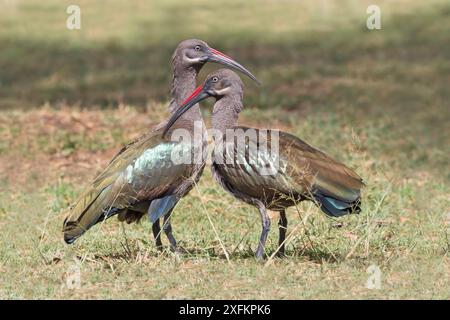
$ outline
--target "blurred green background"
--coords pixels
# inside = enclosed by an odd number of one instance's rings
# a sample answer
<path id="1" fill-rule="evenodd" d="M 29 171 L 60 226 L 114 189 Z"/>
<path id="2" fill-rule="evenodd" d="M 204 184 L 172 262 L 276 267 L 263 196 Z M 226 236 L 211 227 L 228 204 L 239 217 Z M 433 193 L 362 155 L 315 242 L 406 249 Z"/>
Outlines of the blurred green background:
<path id="1" fill-rule="evenodd" d="M 22 107 L 34 107 L 47 102 L 79 103 L 87 108 L 94 105 L 109 106 L 122 102 L 142 106 L 150 99 L 166 100 L 171 76 L 170 57 L 177 43 L 185 38 L 200 38 L 235 57 L 253 69 L 265 84 L 262 90 L 249 86 L 251 94 L 247 95 L 251 102 L 265 109 L 275 104 L 294 109 L 310 103 L 318 105 L 331 101 L 335 104 L 350 96 L 355 99 L 355 108 L 372 101 L 384 103 L 383 110 L 395 104 L 425 104 L 430 96 L 439 97 L 438 104 L 448 99 L 448 82 L 450 47 L 450 4 L 446 1 L 382 1 L 377 1 L 382 13 L 382 30 L 369 31 L 366 27 L 366 7 L 374 1 L 299 1 L 289 0 L 235 1 L 131 1 L 75 1 L 81 8 L 82 30 L 68 30 L 65 26 L 67 15 L 65 10 L 73 1 L 50 0 L 42 1 L 1 0 L 0 28 L 1 108 Z M 381 96 L 389 95 L 390 91 L 396 91 L 391 100 L 383 101 Z M 394 96 L 403 98 L 396 101 Z"/>
<path id="2" fill-rule="evenodd" d="M 311 0 L 181 1 L 0 0 L 0 298 L 292 298 L 449 298 L 450 204 L 450 2 L 446 0 Z M 73 247 L 62 243 L 61 226 L 64 210 L 122 146 L 167 117 L 172 52 L 180 40 L 198 37 L 248 67 L 264 84 L 259 87 L 246 79 L 245 106 L 239 123 L 286 130 L 315 145 L 356 170 L 366 180 L 362 213 L 337 220 L 327 219 L 310 203 L 288 213 L 293 240 L 287 246 L 287 258 L 265 267 L 252 260 L 260 225 L 257 211 L 225 194 L 206 169 L 199 186 L 178 204 L 173 217 L 174 232 L 181 244 L 195 253 L 181 257 L 157 252 L 150 237 L 150 224 L 123 226 L 115 218 L 89 232 Z M 66 272 L 74 262 L 80 263 L 83 277 L 81 289 L 72 291 L 65 287 Z M 374 263 L 382 269 L 383 290 L 366 289 L 367 267 Z M 367 7 L 373 3 L 381 8 L 382 30 L 366 29 Z M 67 7 L 73 3 L 81 7 L 81 30 L 66 29 Z M 269 253 L 275 249 L 277 232 L 273 226 L 268 243 Z M 225 261 L 218 236 L 230 253 L 231 262 Z M 206 65 L 200 75 L 200 81 L 218 65 Z M 203 108 L 206 122 L 210 121 L 208 108 Z M 213 233 L 210 223 L 215 223 L 218 234 Z"/>

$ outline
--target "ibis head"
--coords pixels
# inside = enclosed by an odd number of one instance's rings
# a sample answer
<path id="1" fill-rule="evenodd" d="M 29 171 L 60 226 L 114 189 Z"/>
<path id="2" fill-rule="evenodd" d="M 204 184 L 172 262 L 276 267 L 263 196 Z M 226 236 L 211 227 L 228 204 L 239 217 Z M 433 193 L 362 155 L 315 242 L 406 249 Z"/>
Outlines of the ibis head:
<path id="1" fill-rule="evenodd" d="M 207 76 L 204 83 L 197 88 L 182 104 L 173 114 L 166 125 L 164 135 L 170 128 L 182 115 L 199 102 L 213 96 L 217 101 L 228 95 L 238 95 L 241 101 L 243 94 L 243 83 L 239 76 L 231 70 L 225 69 L 221 69 Z"/>
<path id="2" fill-rule="evenodd" d="M 180 42 L 175 51 L 174 55 L 174 59 L 178 59 L 181 64 L 186 67 L 191 67 L 199 70 L 205 63 L 210 62 L 218 63 L 230 68 L 240 71 L 250 78 L 258 83 L 260 83 L 254 75 L 250 71 L 227 55 L 209 46 L 205 41 L 194 39 L 190 39 Z"/>

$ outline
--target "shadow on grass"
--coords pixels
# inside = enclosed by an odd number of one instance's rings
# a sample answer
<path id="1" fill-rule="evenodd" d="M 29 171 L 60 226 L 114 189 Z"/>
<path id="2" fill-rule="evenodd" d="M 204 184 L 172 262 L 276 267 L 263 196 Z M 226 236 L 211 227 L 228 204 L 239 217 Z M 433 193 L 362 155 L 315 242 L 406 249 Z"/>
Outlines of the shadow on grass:
<path id="1" fill-rule="evenodd" d="M 222 253 L 217 252 L 213 250 L 208 250 L 196 248 L 183 248 L 183 252 L 174 253 L 169 248 L 165 248 L 161 251 L 156 250 L 146 251 L 145 254 L 145 259 L 156 258 L 169 258 L 177 255 L 181 258 L 189 259 L 200 258 L 218 260 L 227 260 L 226 256 Z M 288 261 L 294 259 L 304 259 L 318 264 L 329 263 L 338 263 L 342 261 L 342 259 L 339 255 L 319 250 L 308 250 L 310 249 L 299 252 L 295 250 L 286 252 L 285 256 L 281 257 L 276 256 L 273 258 L 277 261 Z M 106 254 L 95 254 L 93 260 L 108 262 L 112 260 L 119 261 L 123 261 L 129 263 L 139 261 L 139 257 L 143 256 L 141 252 L 139 250 L 131 252 L 114 252 Z M 255 253 L 251 250 L 245 250 L 243 251 L 236 252 L 229 256 L 230 261 L 247 260 L 255 260 L 256 262 Z M 268 256 L 270 257 L 273 252 L 269 252 Z M 268 257 L 263 261 L 267 261 Z"/>
<path id="2" fill-rule="evenodd" d="M 326 251 L 321 249 L 315 248 L 305 248 L 301 249 L 296 249 L 291 253 L 293 257 L 300 258 L 302 257 L 307 259 L 312 262 L 319 264 L 326 263 L 337 263 L 342 262 L 343 258 L 341 255 L 336 252 L 331 252 L 328 250 Z M 287 252 L 288 257 L 290 252 Z"/>
<path id="3" fill-rule="evenodd" d="M 143 251 L 134 244 L 128 245 L 125 243 L 120 243 L 123 250 L 102 254 L 94 254 L 93 260 L 108 262 L 112 260 L 119 261 L 123 261 L 129 263 L 154 258 L 169 258 L 175 255 L 187 259 L 227 260 L 227 258 L 221 249 L 216 247 L 211 247 L 207 248 L 178 246 L 177 252 L 172 251 L 169 246 L 165 246 L 160 250 L 148 243 L 145 246 L 151 249 Z M 337 253 L 323 250 L 319 248 L 296 248 L 293 250 L 287 250 L 284 256 L 280 257 L 275 255 L 274 259 L 278 261 L 287 261 L 293 259 L 304 259 L 318 264 L 327 263 L 336 263 L 340 262 L 344 259 Z M 230 261 L 245 260 L 256 260 L 254 251 L 249 247 L 242 250 L 237 250 L 229 254 Z M 265 262 L 276 252 L 272 250 L 267 252 Z M 83 258 L 77 257 L 81 260 Z"/>

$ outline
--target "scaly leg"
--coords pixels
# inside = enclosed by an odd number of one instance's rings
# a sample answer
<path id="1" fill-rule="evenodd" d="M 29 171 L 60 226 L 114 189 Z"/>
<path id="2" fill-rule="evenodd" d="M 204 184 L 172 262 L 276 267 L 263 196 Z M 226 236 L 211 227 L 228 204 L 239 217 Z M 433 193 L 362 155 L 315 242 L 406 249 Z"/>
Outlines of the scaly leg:
<path id="1" fill-rule="evenodd" d="M 170 212 L 164 216 L 163 229 L 170 243 L 171 250 L 173 251 L 177 251 L 177 243 L 173 235 L 170 220 L 171 216 L 171 212 Z"/>
<path id="2" fill-rule="evenodd" d="M 160 224 L 159 219 L 153 223 L 152 228 L 153 233 L 156 244 L 157 249 L 161 251 L 162 249 L 161 232 Z"/>
<path id="3" fill-rule="evenodd" d="M 284 244 L 286 237 L 287 225 L 288 223 L 286 215 L 285 210 L 281 210 L 283 211 L 280 211 L 279 227 L 279 249 L 277 253 L 277 255 L 281 257 L 284 256 L 285 252 L 285 242 Z"/>
<path id="4" fill-rule="evenodd" d="M 267 211 L 264 205 L 260 205 L 259 208 L 262 224 L 262 230 L 259 243 L 256 252 L 256 258 L 259 260 L 263 259 L 264 255 L 265 248 L 265 244 L 267 239 L 268 234 L 270 230 L 270 219 L 267 213 Z"/>

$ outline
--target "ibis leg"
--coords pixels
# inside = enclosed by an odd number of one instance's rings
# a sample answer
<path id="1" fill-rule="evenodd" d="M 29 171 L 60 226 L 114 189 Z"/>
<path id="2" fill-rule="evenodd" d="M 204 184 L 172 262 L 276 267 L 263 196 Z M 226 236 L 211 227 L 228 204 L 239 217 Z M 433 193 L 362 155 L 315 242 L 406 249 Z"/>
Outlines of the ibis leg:
<path id="1" fill-rule="evenodd" d="M 171 250 L 176 251 L 177 247 L 177 243 L 173 235 L 170 220 L 171 216 L 171 212 L 170 212 L 164 216 L 163 228 L 164 232 L 168 239 L 170 244 Z"/>
<path id="2" fill-rule="evenodd" d="M 153 234 L 155 239 L 157 250 L 162 250 L 161 232 L 160 224 L 159 219 L 153 223 L 152 228 Z"/>
<path id="3" fill-rule="evenodd" d="M 279 228 L 279 249 L 277 253 L 278 256 L 284 256 L 285 250 L 285 243 L 287 227 L 287 219 L 286 215 L 285 210 L 281 210 L 283 211 L 280 211 Z"/>
<path id="4" fill-rule="evenodd" d="M 270 219 L 267 213 L 265 206 L 261 205 L 263 206 L 259 206 L 259 210 L 261 218 L 262 224 L 262 230 L 258 246 L 256 253 L 256 258 L 259 260 L 263 259 L 264 255 L 265 247 L 265 245 L 269 231 L 270 231 Z"/>

